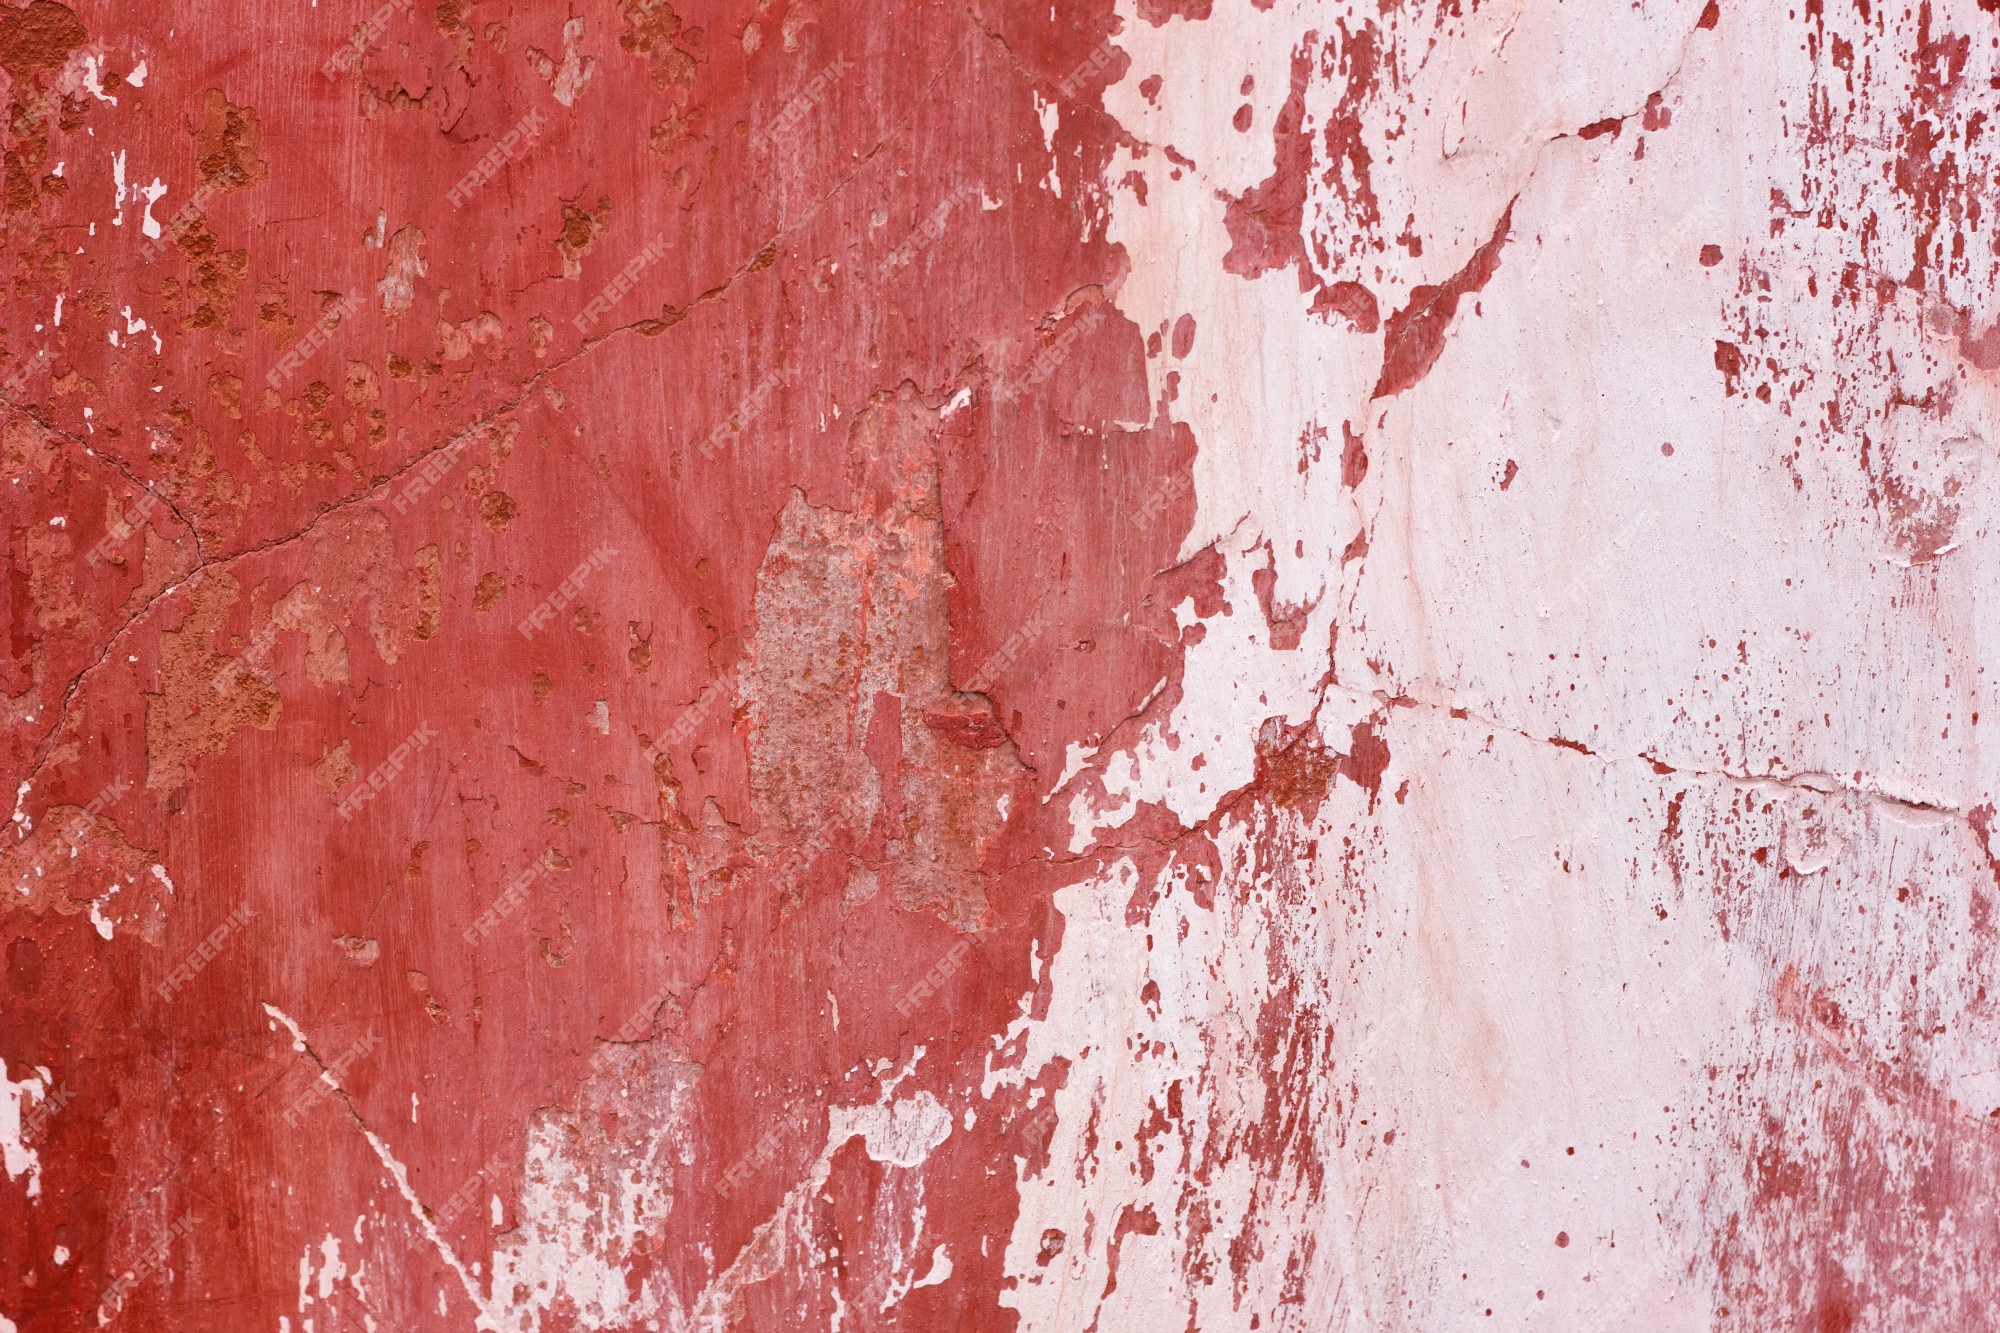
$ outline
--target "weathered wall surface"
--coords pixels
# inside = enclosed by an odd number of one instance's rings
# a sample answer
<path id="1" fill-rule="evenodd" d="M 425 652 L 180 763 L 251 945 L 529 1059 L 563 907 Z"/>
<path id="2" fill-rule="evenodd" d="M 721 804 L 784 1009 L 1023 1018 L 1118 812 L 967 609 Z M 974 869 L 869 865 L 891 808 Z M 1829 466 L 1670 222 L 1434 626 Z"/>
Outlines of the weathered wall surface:
<path id="1" fill-rule="evenodd" d="M 1993 3 L 1154 0 L 880 7 L 779 0 L 689 10 L 657 0 L 119 4 L 0 7 L 6 288 L 0 307 L 8 637 L 0 668 L 11 828 L 0 847 L 0 1330 L 1385 1329 L 1982 1329 L 2000 1303 L 2000 1044 L 1992 649 L 2000 347 L 2000 14 Z"/>

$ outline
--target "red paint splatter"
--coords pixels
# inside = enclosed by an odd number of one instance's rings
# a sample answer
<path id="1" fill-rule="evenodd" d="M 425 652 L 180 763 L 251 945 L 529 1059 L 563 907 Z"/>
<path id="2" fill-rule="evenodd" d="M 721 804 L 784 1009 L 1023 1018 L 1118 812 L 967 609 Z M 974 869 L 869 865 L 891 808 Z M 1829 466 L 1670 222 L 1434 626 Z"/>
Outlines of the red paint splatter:
<path id="1" fill-rule="evenodd" d="M 1350 490 L 1357 488 L 1365 478 L 1368 470 L 1368 459 L 1362 438 L 1352 430 L 1351 422 L 1342 420 L 1343 441 L 1341 459 L 1343 485 Z"/>
<path id="2" fill-rule="evenodd" d="M 1330 322 L 1329 316 L 1337 314 L 1346 320 L 1353 329 L 1362 333 L 1375 333 L 1380 326 L 1379 306 L 1373 294 L 1359 282 L 1341 281 L 1323 286 L 1315 295 L 1310 313 L 1323 321 Z"/>
<path id="3" fill-rule="evenodd" d="M 1511 200 L 1489 240 L 1480 246 L 1464 269 L 1441 285 L 1414 287 L 1408 305 L 1390 317 L 1385 335 L 1384 367 L 1371 397 L 1378 399 L 1399 393 L 1418 383 L 1441 356 L 1448 327 L 1462 297 L 1481 291 L 1499 267 L 1500 253 L 1511 227 Z"/>
<path id="4" fill-rule="evenodd" d="M 1390 758 L 1389 748 L 1380 734 L 1377 718 L 1369 718 L 1351 728 L 1349 752 L 1341 764 L 1341 772 L 1369 794 L 1369 812 L 1373 812 Z"/>
<path id="5" fill-rule="evenodd" d="M 1722 340 L 1714 340 L 1714 365 L 1724 375 L 1726 395 L 1733 396 L 1737 393 L 1743 369 L 1743 356 L 1735 344 Z"/>

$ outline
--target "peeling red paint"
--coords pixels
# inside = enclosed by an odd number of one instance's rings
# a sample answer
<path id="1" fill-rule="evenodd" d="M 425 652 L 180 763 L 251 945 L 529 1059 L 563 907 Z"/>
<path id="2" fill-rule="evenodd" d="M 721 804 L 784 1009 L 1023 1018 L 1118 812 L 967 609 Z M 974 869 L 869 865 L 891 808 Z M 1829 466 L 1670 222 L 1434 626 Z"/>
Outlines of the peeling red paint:
<path id="1" fill-rule="evenodd" d="M 1463 297 L 1481 292 L 1500 264 L 1500 253 L 1511 227 L 1513 206 L 1511 201 L 1489 240 L 1478 248 L 1465 268 L 1440 285 L 1413 287 L 1408 305 L 1390 316 L 1385 325 L 1384 368 L 1371 396 L 1378 399 L 1400 393 L 1415 385 L 1428 373 L 1442 353 L 1448 329 Z"/>
<path id="2" fill-rule="evenodd" d="M 0 852 L 0 1328 L 1285 1328 L 1524 1322 L 1626 1328 L 1644 1307 L 1693 1328 L 1977 1328 L 1993 1306 L 1996 902 L 1984 616 L 1995 351 L 1991 5 L 1723 7 L 1217 6 L 677 9 L 661 0 L 160 10 L 36 0 L 0 9 L 7 290 L 0 312 L 8 631 L 0 672 L 14 832 Z"/>

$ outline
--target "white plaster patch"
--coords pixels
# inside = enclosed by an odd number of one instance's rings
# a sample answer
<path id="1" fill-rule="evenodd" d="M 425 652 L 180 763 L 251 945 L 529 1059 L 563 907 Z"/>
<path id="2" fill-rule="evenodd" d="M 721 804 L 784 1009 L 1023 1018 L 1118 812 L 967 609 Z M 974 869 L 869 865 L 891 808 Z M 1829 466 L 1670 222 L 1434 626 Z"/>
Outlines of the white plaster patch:
<path id="1" fill-rule="evenodd" d="M 625 1270 L 635 1245 L 649 1245 L 664 1225 L 674 1199 L 667 1180 L 671 1146 L 680 1129 L 689 1086 L 689 1072 L 675 1063 L 655 1063 L 643 1048 L 609 1047 L 598 1074 L 584 1087 L 585 1109 L 576 1117 L 549 1110 L 539 1111 L 529 1125 L 516 1226 L 495 1242 L 489 1307 L 498 1327 L 513 1333 L 532 1333 L 559 1302 L 582 1329 L 621 1330 L 663 1319 L 675 1327 L 682 1310 L 680 1297 L 662 1273 L 634 1283 Z M 607 1138 L 596 1130 L 599 1106 L 618 1108 L 618 1137 Z M 490 1205 L 496 1228 L 504 1217 L 497 1198 Z"/>
<path id="2" fill-rule="evenodd" d="M 26 1195 L 31 1199 L 40 1195 L 40 1165 L 38 1153 L 24 1143 L 24 1120 L 31 1109 L 45 1100 L 51 1081 L 32 1070 L 17 1083 L 9 1079 L 5 1059 L 0 1057 L 0 1165 L 4 1165 L 9 1181 L 28 1176 Z"/>
<path id="3" fill-rule="evenodd" d="M 155 203 L 167 193 L 167 186 L 157 176 L 149 185 L 135 188 L 135 194 L 142 197 L 144 201 L 144 211 L 142 219 L 142 233 L 149 238 L 158 240 L 163 234 L 161 224 L 153 218 L 151 210 Z"/>

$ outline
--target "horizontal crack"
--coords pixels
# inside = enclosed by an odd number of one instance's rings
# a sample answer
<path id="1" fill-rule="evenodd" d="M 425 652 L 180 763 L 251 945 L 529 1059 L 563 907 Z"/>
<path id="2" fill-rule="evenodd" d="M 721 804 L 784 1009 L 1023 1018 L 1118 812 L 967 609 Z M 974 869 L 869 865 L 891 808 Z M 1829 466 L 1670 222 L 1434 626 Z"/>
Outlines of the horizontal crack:
<path id="1" fill-rule="evenodd" d="M 1391 695 L 1377 690 L 1371 696 L 1386 706 L 1418 707 L 1447 712 L 1453 719 L 1468 721 L 1538 743 L 1572 751 L 1606 764 L 1639 762 L 1648 765 L 1656 775 L 1677 774 L 1692 778 L 1716 779 L 1752 785 L 1765 785 L 1824 795 L 1847 795 L 1916 813 L 1942 816 L 1970 823 L 1968 813 L 1959 807 L 1894 794 L 1873 785 L 1867 785 L 1815 770 L 1789 774 L 1772 773 L 1760 774 L 1723 768 L 1704 768 L 1670 763 L 1644 751 L 1631 757 L 1604 754 L 1565 738 L 1541 736 L 1462 707 L 1430 701 L 1406 694 Z"/>

